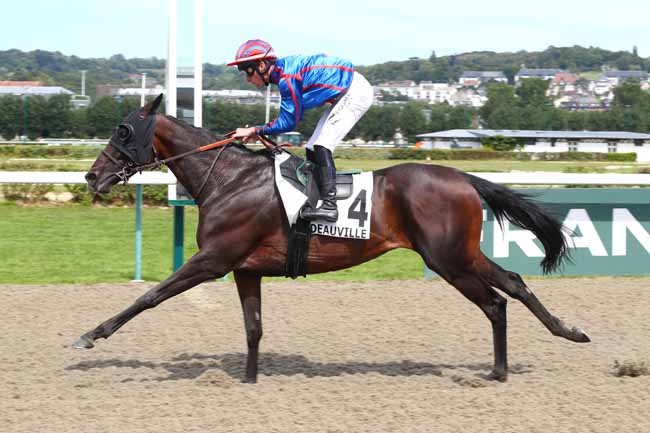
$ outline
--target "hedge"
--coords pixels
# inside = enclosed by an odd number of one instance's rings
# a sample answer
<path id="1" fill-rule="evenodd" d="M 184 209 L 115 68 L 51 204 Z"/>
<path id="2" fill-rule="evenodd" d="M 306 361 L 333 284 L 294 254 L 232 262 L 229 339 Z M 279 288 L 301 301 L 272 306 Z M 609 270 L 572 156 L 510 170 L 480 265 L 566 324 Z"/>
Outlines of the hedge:
<path id="1" fill-rule="evenodd" d="M 496 151 L 489 149 L 456 149 L 452 150 L 436 149 L 396 148 L 338 148 L 335 153 L 335 158 L 340 159 L 382 160 L 388 159 L 393 160 L 517 160 L 526 161 L 531 160 L 554 161 L 607 161 L 630 162 L 636 161 L 636 153 L 600 153 L 578 152 L 520 152 Z M 78 159 L 95 159 L 102 150 L 102 146 L 52 146 L 30 145 L 0 145 L 0 158 L 55 158 Z M 304 157 L 304 148 L 295 147 L 289 149 L 292 153 Z"/>
<path id="2" fill-rule="evenodd" d="M 60 146 L 32 145 L 0 145 L 0 158 L 54 158 L 77 159 L 95 159 L 100 153 L 104 146 L 70 146 L 72 145 Z"/>
<path id="3" fill-rule="evenodd" d="M 119 206 L 126 205 L 133 205 L 135 202 L 135 188 L 129 185 L 114 185 L 110 193 L 99 195 L 90 192 L 86 185 L 72 184 L 64 185 L 65 190 L 72 194 L 72 202 L 89 205 L 96 204 Z M 6 200 L 28 203 L 36 203 L 47 202 L 46 194 L 53 192 L 61 192 L 61 188 L 54 185 L 44 184 L 7 184 L 5 185 L 0 185 L 0 191 Z M 158 206 L 166 206 L 168 202 L 167 191 L 168 189 L 166 185 L 143 185 L 143 202 L 145 205 Z"/>
<path id="4" fill-rule="evenodd" d="M 495 151 L 487 149 L 471 149 L 453 150 L 431 149 L 401 148 L 394 148 L 389 151 L 389 159 L 402 160 L 402 159 L 419 160 L 512 160 L 527 161 L 531 160 L 552 161 L 621 161 L 632 162 L 636 161 L 637 153 L 601 153 L 579 152 L 517 152 Z"/>

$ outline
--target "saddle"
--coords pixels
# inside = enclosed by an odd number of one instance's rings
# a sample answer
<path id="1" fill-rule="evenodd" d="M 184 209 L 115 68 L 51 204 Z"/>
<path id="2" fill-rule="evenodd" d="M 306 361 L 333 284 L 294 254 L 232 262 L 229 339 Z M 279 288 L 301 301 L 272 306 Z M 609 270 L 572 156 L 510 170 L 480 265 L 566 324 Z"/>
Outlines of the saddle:
<path id="1" fill-rule="evenodd" d="M 298 216 L 296 222 L 290 227 L 287 257 L 285 265 L 285 276 L 295 279 L 299 276 L 307 276 L 307 260 L 311 231 L 310 222 Z M 280 164 L 280 172 L 283 178 L 308 197 L 305 205 L 316 207 L 320 196 L 319 189 L 315 177 L 315 164 L 292 154 L 288 159 Z M 352 193 L 353 181 L 352 176 L 353 172 L 337 172 L 336 181 L 336 200 L 348 199 Z"/>
<path id="2" fill-rule="evenodd" d="M 315 179 L 315 164 L 309 161 L 303 159 L 293 154 L 289 159 L 280 164 L 281 175 L 290 183 L 308 197 L 307 202 L 314 208 L 320 197 L 317 183 Z M 342 200 L 348 198 L 352 193 L 352 186 L 353 182 L 352 175 L 357 172 L 349 172 L 343 171 L 337 172 L 336 181 L 336 200 Z"/>

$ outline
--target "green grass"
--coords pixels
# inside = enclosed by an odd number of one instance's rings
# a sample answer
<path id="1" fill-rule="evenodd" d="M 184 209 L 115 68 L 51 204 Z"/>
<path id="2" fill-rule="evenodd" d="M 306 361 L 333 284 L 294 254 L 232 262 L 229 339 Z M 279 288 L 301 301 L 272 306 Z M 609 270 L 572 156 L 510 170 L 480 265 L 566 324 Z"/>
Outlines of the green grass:
<path id="1" fill-rule="evenodd" d="M 593 81 L 597 80 L 601 77 L 602 73 L 602 71 L 585 71 L 587 72 L 582 72 L 578 74 L 581 77 L 587 80 Z"/>
<path id="2" fill-rule="evenodd" d="M 130 281 L 134 276 L 134 208 L 116 208 L 86 207 L 73 205 L 36 207 L 25 207 L 7 203 L 0 204 L 0 284 L 43 284 L 113 282 Z M 173 215 L 171 208 L 145 208 L 143 212 L 143 234 L 142 277 L 148 281 L 160 281 L 170 275 L 172 270 L 172 237 Z M 370 280 L 420 278 L 423 274 L 423 263 L 416 253 L 404 250 L 397 250 L 357 267 L 333 273 L 310 276 L 310 280 Z M 185 252 L 187 258 L 196 252 L 195 235 L 197 220 L 196 208 L 186 206 Z"/>

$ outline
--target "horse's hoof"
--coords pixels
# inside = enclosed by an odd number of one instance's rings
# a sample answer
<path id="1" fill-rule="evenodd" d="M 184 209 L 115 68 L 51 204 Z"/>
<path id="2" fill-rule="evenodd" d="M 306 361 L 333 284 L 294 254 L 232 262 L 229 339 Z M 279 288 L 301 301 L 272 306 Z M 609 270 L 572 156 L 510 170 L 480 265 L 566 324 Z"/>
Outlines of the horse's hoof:
<path id="1" fill-rule="evenodd" d="M 90 349 L 94 347 L 94 345 L 91 339 L 85 336 L 82 336 L 71 345 L 72 348 L 81 349 Z"/>
<path id="2" fill-rule="evenodd" d="M 572 340 L 576 342 L 583 343 L 590 342 L 591 340 L 589 336 L 581 329 L 577 327 L 573 327 L 572 332 L 573 336 Z"/>
<path id="3" fill-rule="evenodd" d="M 502 382 L 502 383 L 507 381 L 507 372 L 502 372 L 494 370 L 488 374 L 486 378 L 489 380 L 492 380 Z"/>
<path id="4" fill-rule="evenodd" d="M 254 384 L 257 383 L 257 378 L 255 377 L 248 377 L 244 379 L 243 378 L 242 383 L 250 384 Z"/>

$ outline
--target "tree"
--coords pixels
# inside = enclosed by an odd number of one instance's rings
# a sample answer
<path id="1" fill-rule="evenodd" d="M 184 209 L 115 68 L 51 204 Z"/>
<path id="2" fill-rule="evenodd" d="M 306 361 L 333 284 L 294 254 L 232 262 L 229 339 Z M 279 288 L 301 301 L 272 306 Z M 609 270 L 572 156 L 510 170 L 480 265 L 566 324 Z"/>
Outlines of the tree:
<path id="1" fill-rule="evenodd" d="M 89 127 L 88 124 L 87 115 L 88 109 L 84 108 L 85 109 L 72 110 L 70 114 L 70 136 L 78 138 L 86 138 L 88 135 L 88 131 Z"/>
<path id="2" fill-rule="evenodd" d="M 525 130 L 541 130 L 550 129 L 550 117 L 549 119 L 550 112 L 545 112 L 543 108 L 532 105 L 528 105 L 518 108 L 518 114 L 519 119 L 517 128 Z"/>
<path id="3" fill-rule="evenodd" d="M 111 136 L 113 130 L 119 123 L 121 119 L 120 107 L 118 103 L 114 98 L 106 96 L 98 99 L 97 101 L 88 108 L 87 116 L 88 124 L 88 132 L 90 136 L 96 136 L 102 138 L 107 138 Z"/>
<path id="4" fill-rule="evenodd" d="M 71 128 L 71 114 L 70 97 L 67 95 L 56 95 L 49 98 L 46 105 L 46 112 L 44 118 L 44 127 L 43 136 L 48 137 L 63 137 L 67 131 Z"/>
<path id="5" fill-rule="evenodd" d="M 516 93 L 520 100 L 520 106 L 529 106 L 542 107 L 547 104 L 546 92 L 549 86 L 549 82 L 542 79 L 523 79 L 521 83 L 517 88 Z"/>
<path id="6" fill-rule="evenodd" d="M 45 123 L 47 107 L 47 102 L 45 98 L 41 96 L 31 96 L 23 99 L 24 105 L 25 103 L 24 114 L 25 118 L 24 123 L 27 127 L 27 131 L 23 131 L 23 135 L 27 135 L 31 141 L 39 137 L 44 136 L 45 128 Z"/>
<path id="7" fill-rule="evenodd" d="M 499 106 L 493 110 L 485 120 L 487 125 L 491 129 L 519 129 L 518 117 L 518 111 L 516 106 L 510 105 L 502 105 L 504 106 Z"/>
<path id="8" fill-rule="evenodd" d="M 497 151 L 512 151 L 518 144 L 517 138 L 512 137 L 508 137 L 500 135 L 496 135 L 494 136 L 481 138 L 481 142 L 484 147 L 490 148 Z"/>
<path id="9" fill-rule="evenodd" d="M 639 83 L 631 82 L 624 82 L 624 83 L 614 88 L 614 99 L 613 104 L 625 107 L 640 106 L 646 95 L 642 90 Z"/>
<path id="10" fill-rule="evenodd" d="M 493 83 L 488 85 L 487 102 L 480 110 L 481 118 L 488 128 L 497 129 L 514 129 L 518 123 L 518 109 L 517 111 L 518 102 L 514 94 L 513 87 L 503 83 Z"/>
<path id="11" fill-rule="evenodd" d="M 402 107 L 399 119 L 399 126 L 403 135 L 407 141 L 412 143 L 417 141 L 416 135 L 425 132 L 426 124 L 426 120 L 422 111 L 428 106 L 424 103 L 415 101 L 410 101 Z"/>
<path id="12" fill-rule="evenodd" d="M 13 96 L 7 96 L 0 98 L 0 134 L 7 140 L 12 140 L 19 132 L 21 123 L 22 125 L 23 112 L 22 108 L 23 106 L 22 101 L 19 97 Z"/>

